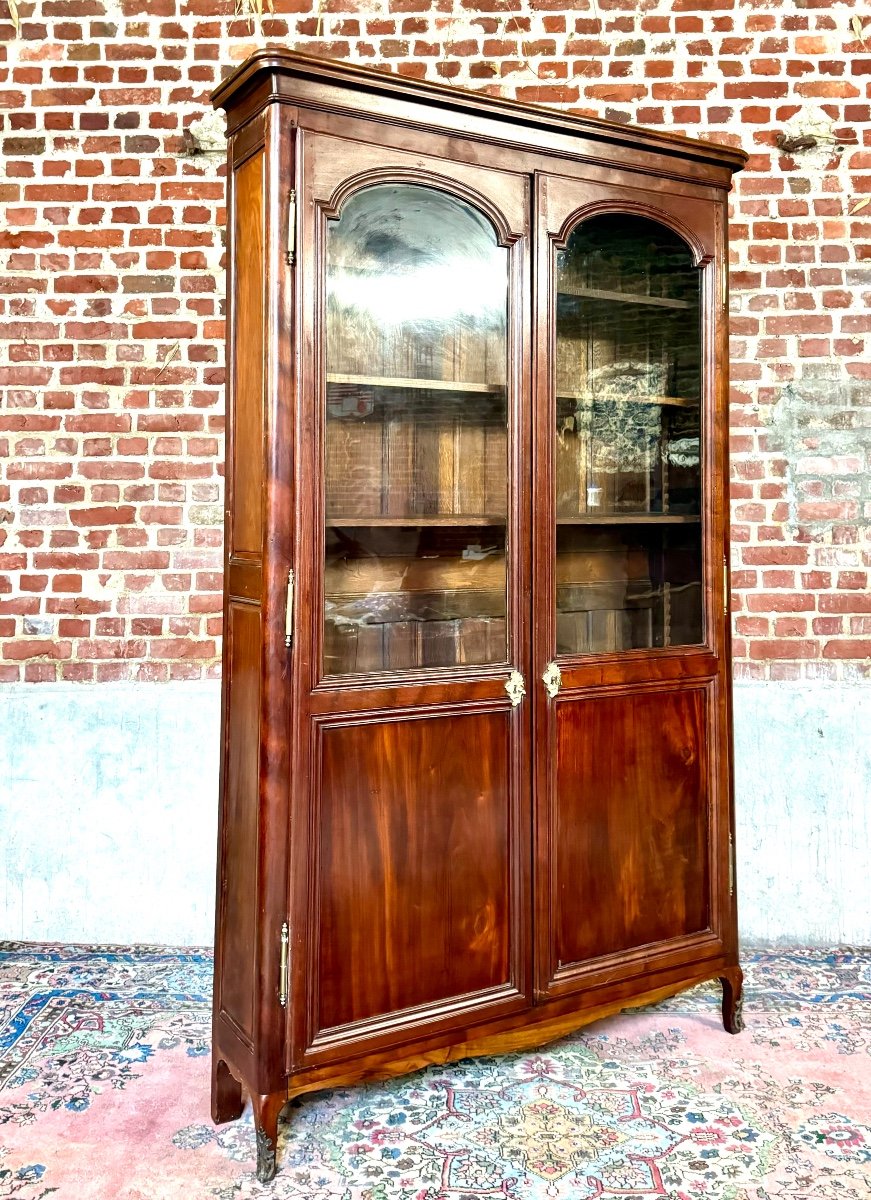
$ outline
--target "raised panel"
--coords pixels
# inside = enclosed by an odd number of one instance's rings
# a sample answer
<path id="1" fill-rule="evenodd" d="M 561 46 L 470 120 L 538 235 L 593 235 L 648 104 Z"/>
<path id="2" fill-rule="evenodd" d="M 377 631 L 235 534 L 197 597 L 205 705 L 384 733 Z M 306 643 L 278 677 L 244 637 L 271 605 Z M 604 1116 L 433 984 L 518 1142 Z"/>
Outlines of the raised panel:
<path id="1" fill-rule="evenodd" d="M 708 774 L 706 758 L 706 689 L 698 688 L 671 691 L 647 690 L 563 700 L 556 707 L 556 747 L 554 935 L 554 958 L 560 968 L 701 932 L 709 926 L 708 811 Z"/>
<path id="2" fill-rule="evenodd" d="M 425 716 L 326 727 L 321 734 L 320 792 L 317 809 L 317 1030 L 324 1030 L 505 987 L 511 980 L 510 934 L 511 832 L 507 712 Z"/>
<path id="3" fill-rule="evenodd" d="M 261 608 L 247 603 L 230 601 L 227 612 L 227 666 L 229 675 L 222 820 L 223 838 L 220 898 L 223 926 L 220 985 L 220 1007 L 246 1038 L 253 1038 L 255 999 L 255 973 L 253 961 L 258 912 L 253 900 L 257 893 L 260 718 Z"/>
<path id="4" fill-rule="evenodd" d="M 261 554 L 263 537 L 264 395 L 266 336 L 264 293 L 265 275 L 264 244 L 264 153 L 260 151 L 247 159 L 235 174 L 234 241 L 239 250 L 233 261 L 235 283 L 233 308 L 234 334 L 232 477 L 230 536 L 230 554 Z"/>

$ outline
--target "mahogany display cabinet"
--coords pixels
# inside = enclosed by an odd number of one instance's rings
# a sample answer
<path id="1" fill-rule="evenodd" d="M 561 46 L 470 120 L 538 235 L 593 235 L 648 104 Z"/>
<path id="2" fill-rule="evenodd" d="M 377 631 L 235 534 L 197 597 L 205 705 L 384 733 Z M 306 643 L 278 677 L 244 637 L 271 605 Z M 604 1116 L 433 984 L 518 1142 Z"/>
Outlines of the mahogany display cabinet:
<path id="1" fill-rule="evenodd" d="M 733 148 L 535 108 L 272 48 L 255 53 L 213 95 L 228 117 L 228 412 L 222 770 L 214 1006 L 213 1118 L 226 1122 L 242 1112 L 242 1084 L 253 1100 L 261 1180 L 274 1174 L 278 1111 L 294 1095 L 474 1054 L 537 1046 L 621 1008 L 651 1003 L 710 978 L 723 980 L 723 1024 L 733 1033 L 741 1026 L 731 798 L 727 486 L 727 193 L 746 156 Z"/>

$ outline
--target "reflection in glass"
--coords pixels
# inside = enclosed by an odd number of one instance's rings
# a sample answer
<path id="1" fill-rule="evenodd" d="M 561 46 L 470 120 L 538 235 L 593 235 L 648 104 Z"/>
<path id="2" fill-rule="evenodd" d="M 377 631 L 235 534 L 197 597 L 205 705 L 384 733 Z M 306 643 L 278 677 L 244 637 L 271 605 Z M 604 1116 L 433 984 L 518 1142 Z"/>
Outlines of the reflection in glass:
<path id="1" fill-rule="evenodd" d="M 557 653 L 568 655 L 697 643 L 702 640 L 700 411 L 701 403 L 700 275 L 686 243 L 670 230 L 646 218 L 617 214 L 595 217 L 577 228 L 557 256 L 556 401 Z"/>
<path id="2" fill-rule="evenodd" d="M 333 675 L 506 661 L 507 365 L 506 315 L 508 288 L 507 250 L 497 244 L 494 228 L 477 210 L 447 194 L 417 185 L 389 184 L 361 190 L 346 203 L 339 219 L 328 224 L 326 289 L 325 553 L 324 672 Z"/>

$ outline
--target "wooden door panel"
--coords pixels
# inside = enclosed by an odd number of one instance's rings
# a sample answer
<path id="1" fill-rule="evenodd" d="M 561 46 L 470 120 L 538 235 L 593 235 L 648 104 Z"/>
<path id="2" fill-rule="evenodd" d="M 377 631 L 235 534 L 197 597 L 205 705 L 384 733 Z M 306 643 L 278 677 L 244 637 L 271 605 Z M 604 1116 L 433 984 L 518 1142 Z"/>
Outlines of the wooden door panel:
<path id="1" fill-rule="evenodd" d="M 232 396 L 231 455 L 232 504 L 229 510 L 229 549 L 231 558 L 261 555 L 263 547 L 263 493 L 265 404 L 264 400 L 266 323 L 265 315 L 264 191 L 265 154 L 261 149 L 236 169 L 234 180 L 235 191 L 233 236 L 235 244 L 245 247 L 245 253 L 235 265 L 233 308 L 235 331 L 232 354 L 233 386 Z"/>
<path id="2" fill-rule="evenodd" d="M 298 482 L 294 699 L 295 739 L 291 831 L 289 1066 L 312 1066 L 412 1041 L 426 1029 L 464 1026 L 522 1008 L 530 1001 L 530 704 L 513 705 L 505 689 L 513 670 L 529 676 L 529 290 L 529 178 L 305 131 L 300 144 L 297 298 L 310 332 L 301 347 L 297 401 Z M 452 275 L 420 276 L 441 305 L 409 315 L 407 283 L 419 263 L 447 264 Z M 469 304 L 488 319 L 466 321 L 456 284 L 469 259 L 476 280 L 490 272 L 492 292 L 470 292 Z M 472 331 L 493 329 L 491 359 L 471 354 L 471 342 L 448 338 L 452 322 Z M 468 488 L 462 481 L 473 449 L 489 446 L 497 471 L 481 466 Z M 475 236 L 485 249 L 483 268 L 470 258 Z"/>
<path id="3" fill-rule="evenodd" d="M 728 782 L 722 690 L 726 675 L 723 576 L 725 525 L 723 402 L 717 356 L 724 347 L 723 209 L 719 200 L 684 194 L 677 184 L 638 186 L 638 177 L 601 182 L 542 174 L 536 186 L 536 477 L 550 482 L 534 493 L 533 656 L 537 677 L 553 662 L 561 678 L 535 690 L 536 993 L 553 999 L 668 966 L 696 963 L 723 951 Z M 650 459 L 638 458 L 642 424 L 656 448 Z M 648 280 L 662 268 L 658 287 L 637 282 L 653 252 Z M 679 448 L 699 447 L 683 460 Z"/>
<path id="4" fill-rule="evenodd" d="M 443 1006 L 447 1001 L 477 993 L 483 1003 L 511 984 L 511 829 L 507 713 L 485 712 L 371 721 L 323 726 L 320 737 L 321 782 L 317 813 L 317 927 L 313 939 L 317 954 L 316 1029 L 318 1033 L 419 1007 Z"/>
<path id="5" fill-rule="evenodd" d="M 706 687 L 667 691 L 650 689 L 566 698 L 555 704 L 556 752 L 553 824 L 555 843 L 553 891 L 552 960 L 558 976 L 577 964 L 681 939 L 707 930 L 711 922 L 708 853 L 709 772 L 705 747 L 708 726 Z"/>
<path id="6" fill-rule="evenodd" d="M 231 598 L 227 606 L 225 661 L 229 697 L 224 762 L 223 823 L 234 831 L 233 839 L 222 847 L 219 896 L 222 936 L 218 965 L 218 1003 L 216 1011 L 224 1015 L 249 1045 L 253 1041 L 255 1028 L 256 980 L 251 958 L 258 934 L 257 914 L 249 899 L 256 889 L 259 831 L 258 804 L 261 684 L 260 669 L 263 636 L 260 606 Z"/>

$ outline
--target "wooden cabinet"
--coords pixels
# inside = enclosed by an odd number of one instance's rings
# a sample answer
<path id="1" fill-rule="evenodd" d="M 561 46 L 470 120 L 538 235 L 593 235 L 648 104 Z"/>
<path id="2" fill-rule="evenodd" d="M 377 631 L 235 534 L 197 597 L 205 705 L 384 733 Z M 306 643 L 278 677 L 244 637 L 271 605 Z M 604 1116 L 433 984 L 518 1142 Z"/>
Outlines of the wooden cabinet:
<path id="1" fill-rule="evenodd" d="M 300 1093 L 474 1053 L 535 1046 L 610 1012 L 661 998 L 708 978 L 723 979 L 725 1027 L 741 1026 L 731 811 L 727 556 L 726 193 L 745 156 L 733 149 L 541 110 L 275 50 L 258 52 L 215 92 L 229 119 L 227 532 L 222 773 L 214 1021 L 214 1119 L 239 1116 L 242 1083 L 254 1099 L 261 1179 L 274 1173 L 276 1124 L 281 1105 Z"/>

